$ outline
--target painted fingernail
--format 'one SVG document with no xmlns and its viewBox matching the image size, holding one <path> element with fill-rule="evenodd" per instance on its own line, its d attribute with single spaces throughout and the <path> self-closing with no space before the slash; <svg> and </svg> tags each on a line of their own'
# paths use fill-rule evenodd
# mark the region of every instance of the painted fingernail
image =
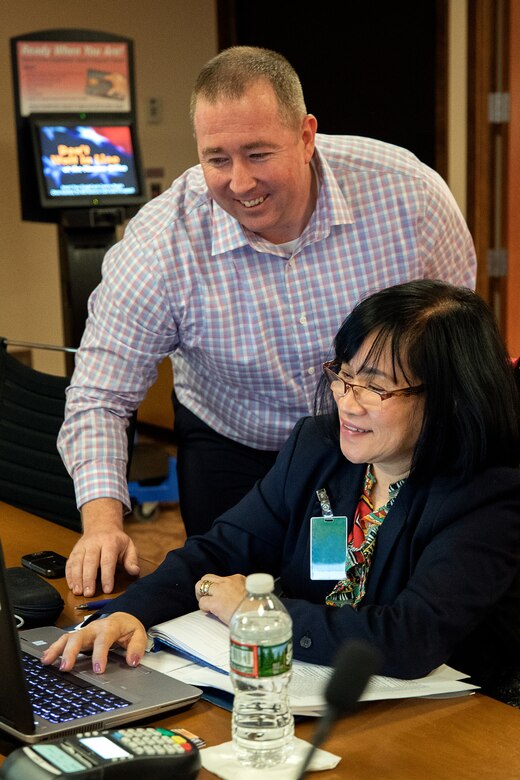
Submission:
<svg viewBox="0 0 520 780">
<path fill-rule="evenodd" d="M 59 670 L 64 670 L 66 665 L 66 661 L 63 659 L 60 661 Z"/>
<path fill-rule="evenodd" d="M 137 654 L 133 654 L 131 657 L 130 661 L 132 666 L 134 667 L 138 666 L 140 662 L 140 658 Z"/>
<path fill-rule="evenodd" d="M 101 671 L 101 667 L 99 662 L 95 662 L 93 666 L 94 672 L 96 673 L 100 673 Z"/>
</svg>

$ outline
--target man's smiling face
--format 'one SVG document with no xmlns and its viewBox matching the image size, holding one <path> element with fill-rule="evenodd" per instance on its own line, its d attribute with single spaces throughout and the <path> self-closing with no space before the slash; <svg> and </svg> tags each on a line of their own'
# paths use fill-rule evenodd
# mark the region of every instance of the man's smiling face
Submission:
<svg viewBox="0 0 520 780">
<path fill-rule="evenodd" d="M 209 191 L 216 202 L 246 228 L 273 243 L 284 243 L 301 235 L 314 209 L 315 199 L 310 163 L 314 149 L 316 121 L 312 115 L 306 115 L 299 128 L 291 128 L 281 119 L 275 94 L 269 83 L 263 79 L 252 84 L 240 99 L 221 98 L 213 104 L 202 97 L 198 98 L 194 115 L 194 125 L 199 157 Z"/>
</svg>

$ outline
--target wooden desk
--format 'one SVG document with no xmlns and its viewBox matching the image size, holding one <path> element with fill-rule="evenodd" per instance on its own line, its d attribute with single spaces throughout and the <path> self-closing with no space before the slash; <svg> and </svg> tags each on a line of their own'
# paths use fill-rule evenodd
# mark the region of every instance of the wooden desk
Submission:
<svg viewBox="0 0 520 780">
<path fill-rule="evenodd" d="M 420 699 L 363 704 L 355 715 L 339 722 L 324 747 L 343 758 L 335 770 L 311 774 L 313 780 L 370 779 L 403 780 L 422 778 L 429 780 L 467 779 L 490 780 L 517 780 L 520 776 L 520 711 L 481 695 L 477 694 L 459 699 L 429 701 Z M 52 549 L 67 556 L 77 537 L 76 533 L 8 506 L 0 502 L 0 534 L 8 567 L 19 565 L 21 554 L 41 549 Z M 168 727 L 185 727 L 204 738 L 210 746 L 230 739 L 230 714 L 205 702 L 198 702 L 188 710 L 171 714 L 156 723 Z M 78 618 L 73 606 L 85 599 L 71 595 L 63 579 L 53 581 L 65 599 L 65 610 L 58 624 L 68 625 Z M 297 736 L 309 740 L 316 722 L 310 719 L 297 725 Z M 0 760 L 14 748 L 13 744 L 0 737 Z M 215 776 L 203 769 L 198 777 L 202 780 Z M 125 578 L 119 578 L 118 590 L 125 586 Z"/>
</svg>

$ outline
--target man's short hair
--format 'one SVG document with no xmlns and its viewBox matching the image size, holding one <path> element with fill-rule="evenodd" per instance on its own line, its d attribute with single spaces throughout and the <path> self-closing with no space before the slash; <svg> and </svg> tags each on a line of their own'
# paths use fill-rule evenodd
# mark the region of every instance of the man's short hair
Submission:
<svg viewBox="0 0 520 780">
<path fill-rule="evenodd" d="M 307 113 L 301 84 L 298 76 L 291 64 L 281 54 L 264 48 L 245 46 L 236 46 L 224 50 L 204 65 L 195 83 L 191 96 L 190 117 L 193 125 L 197 99 L 200 96 L 211 103 L 216 103 L 220 98 L 239 99 L 253 83 L 265 79 L 271 86 L 277 99 L 281 121 L 291 128 L 298 128 Z"/>
</svg>

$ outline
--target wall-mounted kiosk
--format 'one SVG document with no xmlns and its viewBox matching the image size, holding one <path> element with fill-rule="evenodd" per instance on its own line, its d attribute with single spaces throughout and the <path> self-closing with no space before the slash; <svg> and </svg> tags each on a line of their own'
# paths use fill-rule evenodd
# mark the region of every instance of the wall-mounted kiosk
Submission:
<svg viewBox="0 0 520 780">
<path fill-rule="evenodd" d="M 132 42 L 128 39 L 105 33 L 86 30 L 47 30 L 11 38 L 22 218 L 31 221 L 56 223 L 58 227 L 65 345 L 77 348 L 84 328 L 88 297 L 101 278 L 101 264 L 107 249 L 115 243 L 117 226 L 134 214 L 146 200 L 136 125 Z"/>
</svg>

